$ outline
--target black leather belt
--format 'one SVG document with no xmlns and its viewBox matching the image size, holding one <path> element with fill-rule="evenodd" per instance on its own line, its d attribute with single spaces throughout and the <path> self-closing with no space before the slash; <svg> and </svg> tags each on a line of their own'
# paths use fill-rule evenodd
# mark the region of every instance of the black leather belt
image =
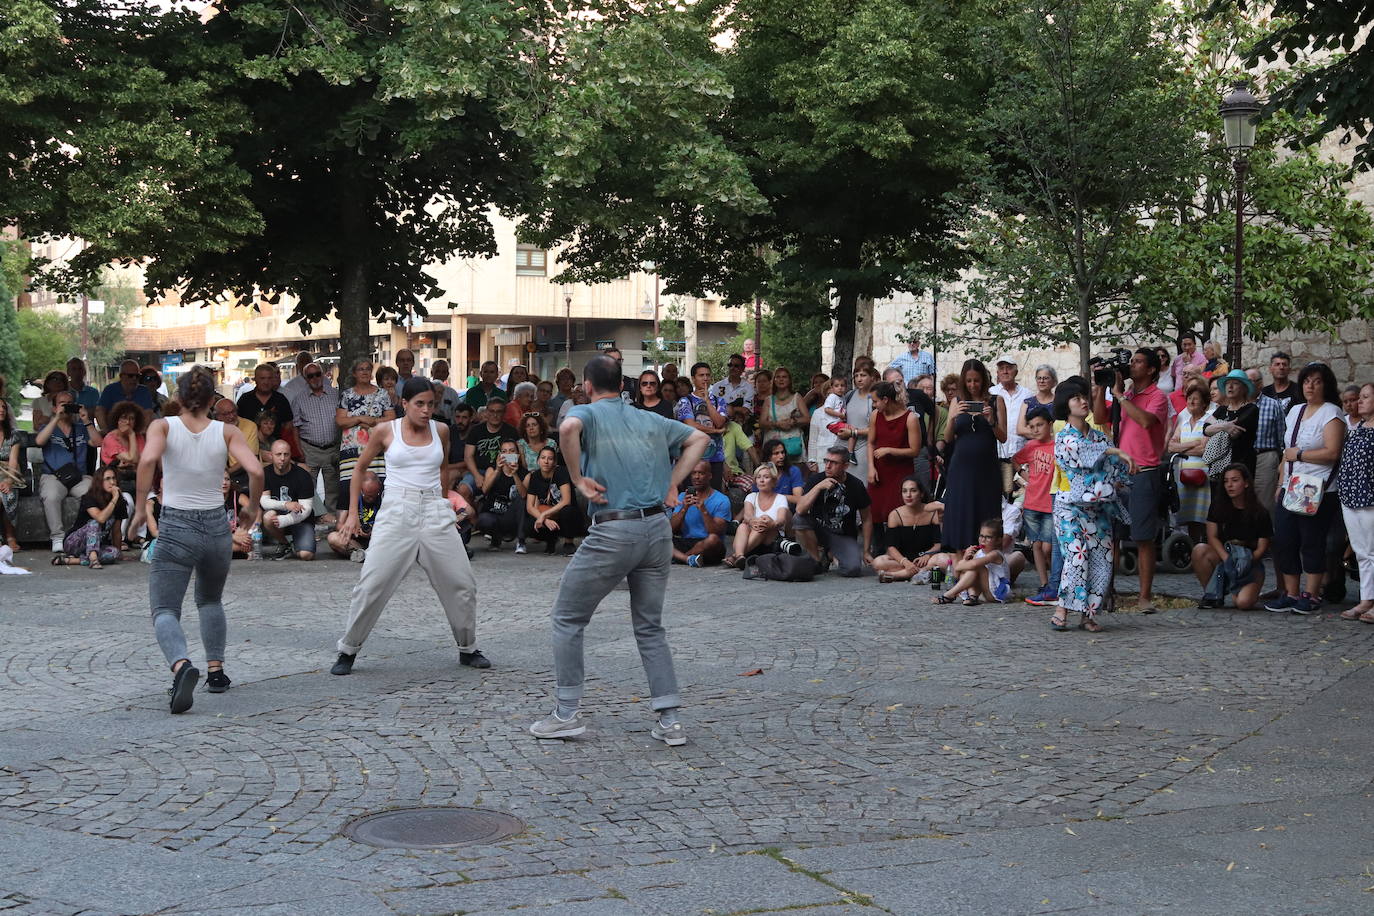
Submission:
<svg viewBox="0 0 1374 916">
<path fill-rule="evenodd" d="M 641 509 L 623 510 L 611 510 L 595 514 L 592 523 L 597 524 L 609 521 L 646 518 L 665 513 L 665 506 L 659 505 Z"/>
</svg>

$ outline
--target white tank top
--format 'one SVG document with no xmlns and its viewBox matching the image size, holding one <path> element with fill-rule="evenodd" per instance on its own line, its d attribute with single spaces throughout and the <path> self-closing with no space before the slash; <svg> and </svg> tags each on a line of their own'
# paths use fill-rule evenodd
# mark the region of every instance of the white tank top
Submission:
<svg viewBox="0 0 1374 916">
<path fill-rule="evenodd" d="M 440 470 L 445 456 L 435 421 L 429 421 L 430 443 L 422 446 L 412 446 L 405 444 L 402 435 L 403 419 L 391 420 L 392 440 L 385 453 L 387 473 L 386 482 L 387 489 L 403 488 L 416 489 L 439 489 L 441 481 Z"/>
<path fill-rule="evenodd" d="M 194 433 L 187 429 L 179 416 L 166 419 L 168 425 L 167 442 L 163 457 L 162 504 L 167 507 L 188 510 L 221 509 L 224 505 L 222 487 L 228 456 L 222 421 L 212 420 L 202 432 Z"/>
</svg>

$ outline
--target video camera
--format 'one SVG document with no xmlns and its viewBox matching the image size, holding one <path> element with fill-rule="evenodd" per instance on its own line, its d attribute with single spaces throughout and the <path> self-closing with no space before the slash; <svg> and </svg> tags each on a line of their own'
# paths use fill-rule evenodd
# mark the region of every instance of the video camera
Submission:
<svg viewBox="0 0 1374 916">
<path fill-rule="evenodd" d="M 1120 376 L 1123 380 L 1129 376 L 1131 359 L 1133 354 L 1131 350 L 1121 347 L 1117 347 L 1104 354 L 1096 355 L 1090 359 L 1089 365 L 1094 383 L 1103 388 L 1111 388 Z"/>
</svg>

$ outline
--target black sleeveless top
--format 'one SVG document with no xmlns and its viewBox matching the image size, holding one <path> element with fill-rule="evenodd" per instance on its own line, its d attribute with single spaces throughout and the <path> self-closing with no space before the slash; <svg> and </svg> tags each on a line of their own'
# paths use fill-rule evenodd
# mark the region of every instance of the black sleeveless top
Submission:
<svg viewBox="0 0 1374 916">
<path fill-rule="evenodd" d="M 906 559 L 911 560 L 931 549 L 940 539 L 940 525 L 933 523 L 914 526 L 906 525 L 886 528 L 886 547 L 895 547 Z"/>
</svg>

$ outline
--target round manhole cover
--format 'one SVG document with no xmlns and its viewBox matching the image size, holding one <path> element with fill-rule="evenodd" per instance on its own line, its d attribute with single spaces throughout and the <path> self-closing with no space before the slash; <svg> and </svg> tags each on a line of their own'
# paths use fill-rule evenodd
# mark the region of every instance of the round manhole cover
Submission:
<svg viewBox="0 0 1374 916">
<path fill-rule="evenodd" d="M 509 814 L 485 809 L 452 807 L 416 807 L 391 810 L 363 816 L 350 821 L 343 829 L 342 834 L 361 843 L 384 848 L 441 848 L 494 842 L 522 832 L 525 826 L 521 820 Z"/>
</svg>

